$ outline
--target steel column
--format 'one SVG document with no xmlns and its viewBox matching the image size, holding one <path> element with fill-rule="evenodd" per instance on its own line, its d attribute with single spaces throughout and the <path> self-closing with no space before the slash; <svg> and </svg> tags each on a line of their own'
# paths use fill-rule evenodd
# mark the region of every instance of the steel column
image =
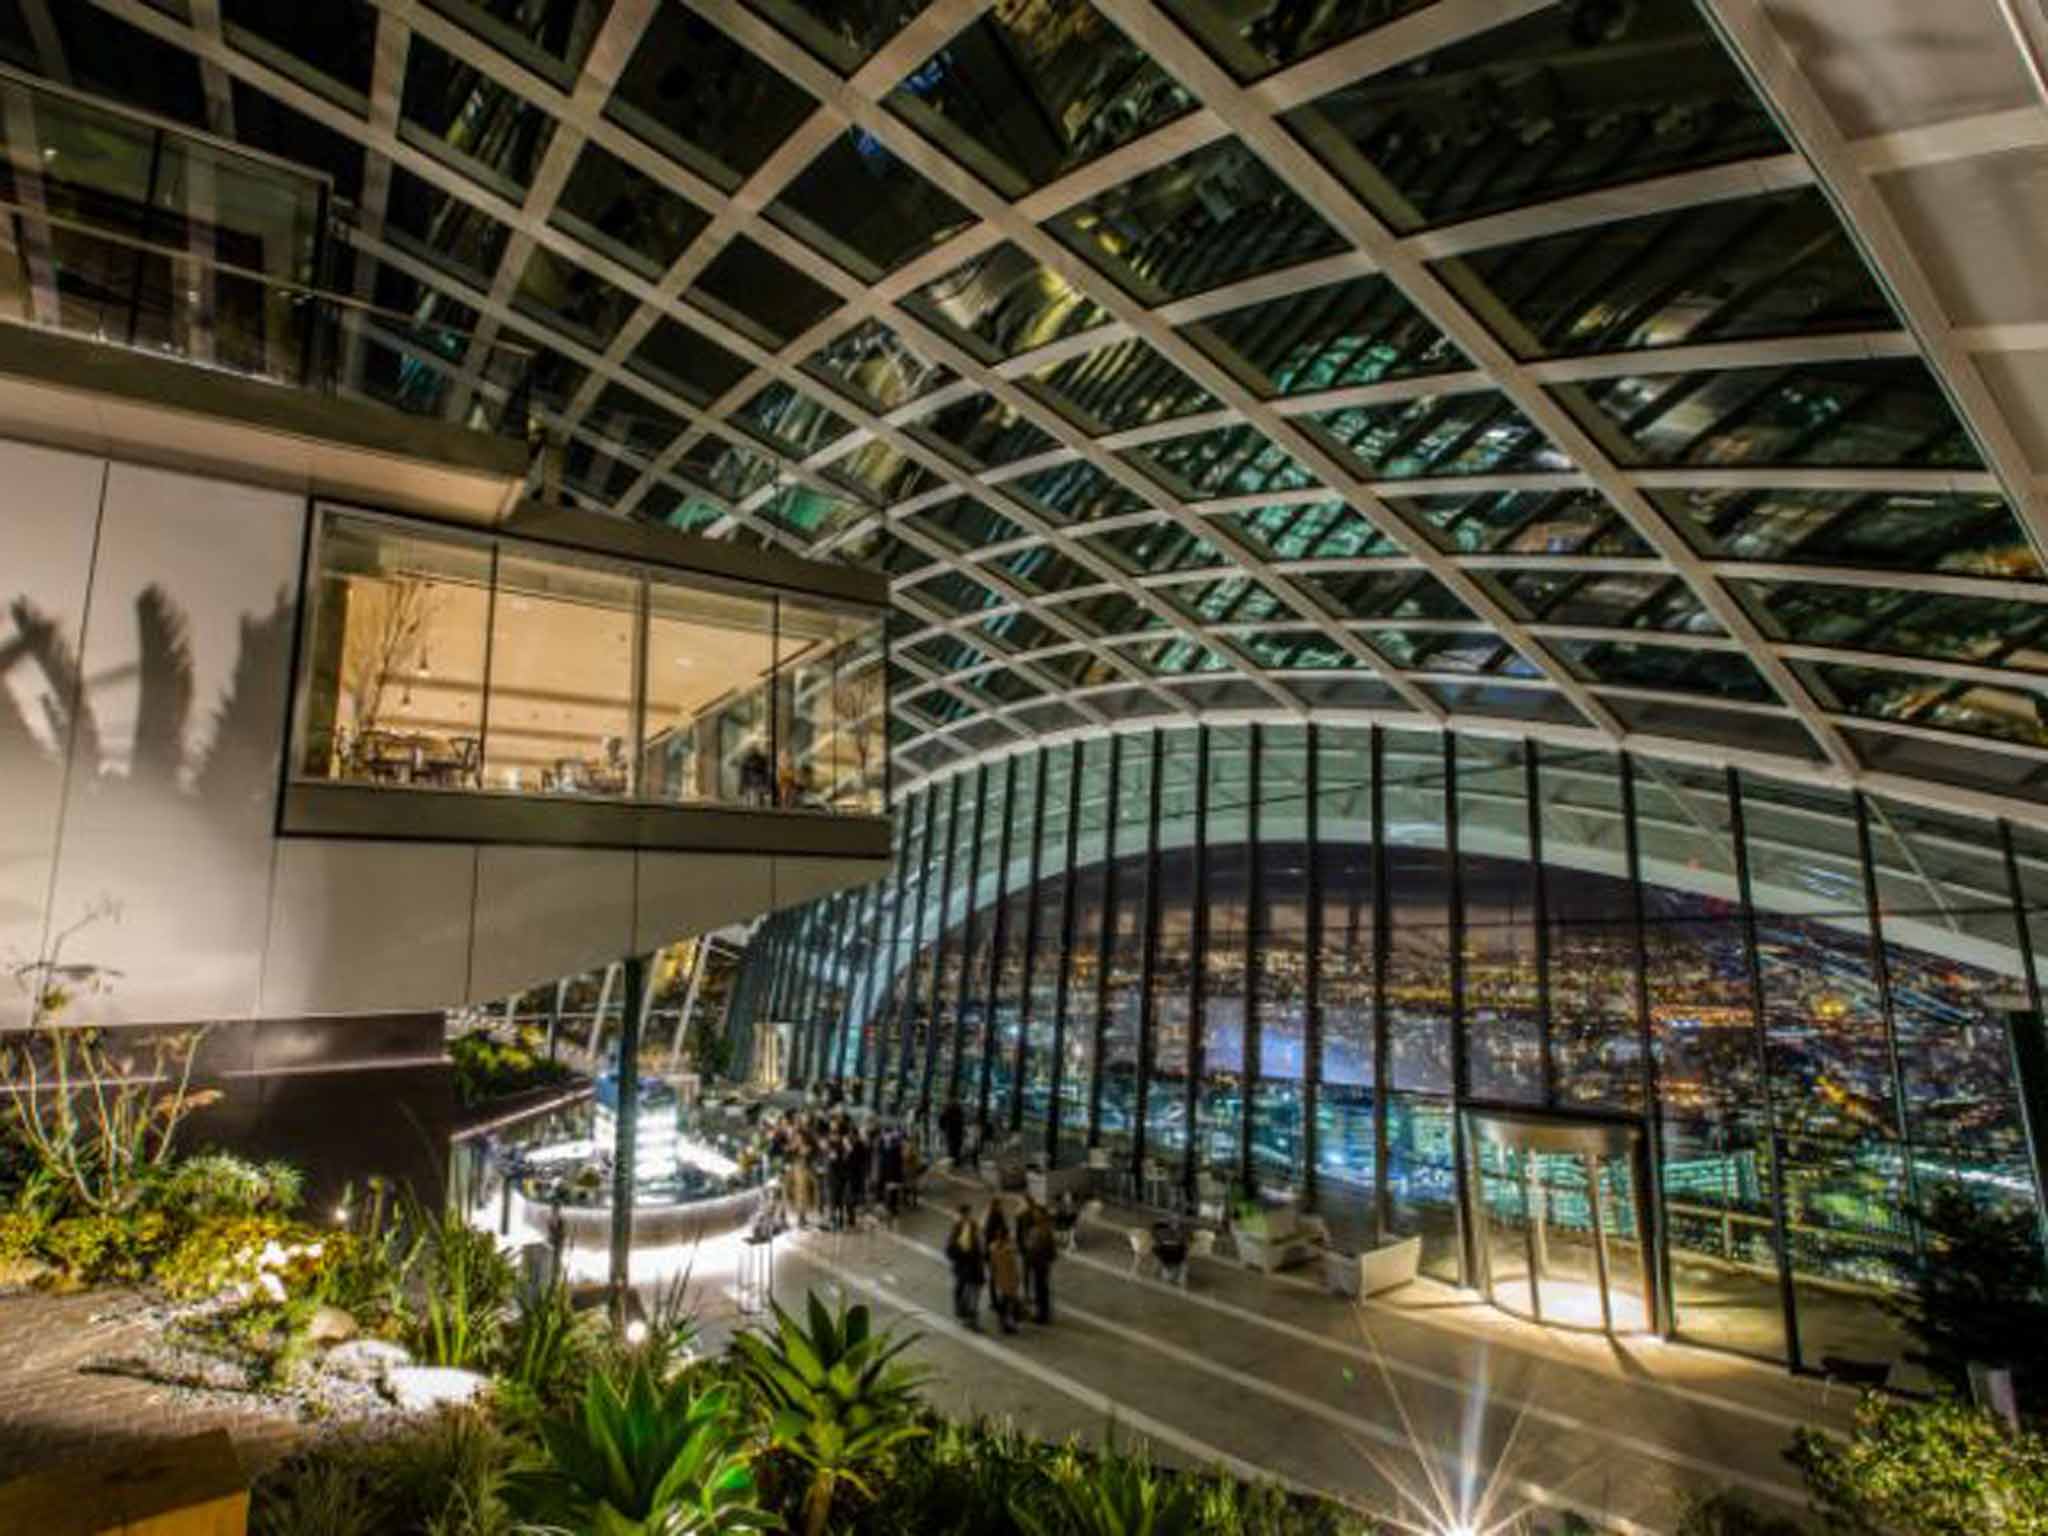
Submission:
<svg viewBox="0 0 2048 1536">
<path fill-rule="evenodd" d="M 1104 836 L 1100 908 L 1098 924 L 1096 994 L 1090 1053 L 1090 1079 L 1086 1087 L 1085 1145 L 1092 1150 L 1099 1144 L 1103 1065 L 1110 1000 L 1110 974 L 1115 945 L 1119 900 L 1117 856 L 1124 736 L 1117 734 L 1109 737 L 1110 755 L 1105 783 Z"/>
<path fill-rule="evenodd" d="M 1144 872 L 1145 892 L 1141 934 L 1138 1015 L 1134 1089 L 1132 1098 L 1131 1165 L 1134 1179 L 1143 1180 L 1147 1150 L 1147 1118 L 1154 1043 L 1155 979 L 1159 942 L 1160 894 L 1160 856 L 1159 849 L 1164 769 L 1163 733 L 1155 728 L 1150 737 L 1151 773 L 1148 796 Z"/>
<path fill-rule="evenodd" d="M 1034 1012 L 1034 993 L 1038 951 L 1041 940 L 1042 856 L 1046 832 L 1045 808 L 1050 748 L 1039 748 L 1034 791 L 1031 852 L 1027 887 L 1029 894 L 1020 980 L 1018 1034 L 1015 1050 L 1008 1111 L 1008 1127 L 1013 1134 L 1021 1132 L 1025 1078 L 1029 1063 L 1029 1039 Z"/>
<path fill-rule="evenodd" d="M 1045 1155 L 1047 1168 L 1058 1166 L 1058 1136 L 1061 1116 L 1060 1101 L 1064 1070 L 1064 1047 L 1075 940 L 1075 891 L 1083 764 L 1083 743 L 1077 739 L 1070 748 L 1070 769 L 1065 844 L 1060 955 L 1060 966 L 1056 987 L 1054 1028 L 1048 1084 Z"/>
</svg>

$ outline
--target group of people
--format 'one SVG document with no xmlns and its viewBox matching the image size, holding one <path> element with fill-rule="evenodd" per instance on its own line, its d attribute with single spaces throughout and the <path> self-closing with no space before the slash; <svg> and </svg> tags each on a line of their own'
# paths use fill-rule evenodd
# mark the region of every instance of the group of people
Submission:
<svg viewBox="0 0 2048 1536">
<path fill-rule="evenodd" d="M 1051 1272 L 1059 1249 L 1057 1221 L 1053 1212 L 1026 1194 L 1013 1223 L 1003 1198 L 993 1198 L 979 1222 L 968 1204 L 960 1204 L 944 1252 L 952 1274 L 956 1318 L 978 1332 L 982 1290 L 986 1287 L 992 1309 L 1004 1333 L 1016 1334 L 1028 1300 L 1036 1324 L 1049 1325 L 1052 1320 Z"/>
<path fill-rule="evenodd" d="M 809 763 L 798 764 L 788 750 L 782 753 L 778 764 L 772 766 L 767 752 L 754 745 L 742 755 L 739 766 L 739 793 L 741 802 L 749 806 L 791 808 L 817 803 L 817 785 L 815 775 Z"/>
<path fill-rule="evenodd" d="M 871 1202 L 883 1204 L 892 1216 L 906 1200 L 913 1199 L 922 1168 L 916 1145 L 899 1127 L 886 1127 L 870 1132 L 839 1107 L 825 1112 L 797 1112 L 774 1122 L 765 1132 L 767 1154 L 780 1171 L 780 1193 L 788 1218 L 800 1229 L 814 1224 L 836 1231 L 849 1230 Z"/>
</svg>

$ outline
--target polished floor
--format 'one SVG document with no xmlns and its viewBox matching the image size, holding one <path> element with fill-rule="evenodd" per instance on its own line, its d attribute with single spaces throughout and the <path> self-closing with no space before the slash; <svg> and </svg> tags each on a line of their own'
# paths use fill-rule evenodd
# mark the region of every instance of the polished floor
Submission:
<svg viewBox="0 0 2048 1536">
<path fill-rule="evenodd" d="M 785 1301 L 811 1287 L 837 1288 L 922 1333 L 917 1353 L 935 1371 L 932 1393 L 952 1412 L 1006 1414 L 1041 1434 L 1148 1439 L 1166 1461 L 1211 1460 L 1408 1521 L 1423 1532 L 1487 1526 L 1516 1509 L 1574 1511 L 1604 1530 L 1669 1533 L 1688 1494 L 1732 1488 L 1780 1514 L 1798 1514 L 1804 1499 L 1781 1454 L 1797 1424 L 1843 1422 L 1849 1398 L 1773 1368 L 1686 1346 L 1544 1329 L 1506 1316 L 1464 1292 L 1427 1280 L 1361 1307 L 1331 1297 L 1308 1275 L 1261 1276 L 1225 1260 L 1196 1260 L 1185 1291 L 1131 1271 L 1130 1247 L 1113 1208 L 1057 1270 L 1054 1327 L 970 1334 L 951 1321 L 948 1280 L 939 1253 L 950 1202 L 986 1198 L 979 1186 L 938 1183 L 926 1205 L 890 1231 L 800 1234 L 778 1243 L 776 1290 Z"/>
</svg>

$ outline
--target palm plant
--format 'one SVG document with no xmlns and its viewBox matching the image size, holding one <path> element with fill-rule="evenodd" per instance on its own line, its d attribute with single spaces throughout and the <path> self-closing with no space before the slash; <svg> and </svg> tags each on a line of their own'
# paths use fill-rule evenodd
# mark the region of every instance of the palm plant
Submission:
<svg viewBox="0 0 2048 1536">
<path fill-rule="evenodd" d="M 1123 1456 L 1110 1449 L 1090 1464 L 1070 1464 L 1055 1479 L 1056 1496 L 1051 1517 L 1021 1505 L 1015 1514 L 1029 1536 L 1190 1536 L 1202 1526 L 1202 1505 L 1195 1489 L 1184 1482 L 1163 1478 L 1143 1455 Z"/>
<path fill-rule="evenodd" d="M 830 1312 L 814 1293 L 808 1299 L 808 1327 L 776 1304 L 773 1334 L 740 1334 L 733 1343 L 741 1369 L 768 1411 L 770 1442 L 811 1469 L 801 1517 L 804 1536 L 822 1536 L 835 1495 L 843 1487 L 871 1500 L 874 1476 L 889 1467 L 896 1446 L 927 1432 L 918 1417 L 922 1373 L 896 1360 L 915 1338 L 871 1331 L 869 1310 L 860 1304 Z"/>
<path fill-rule="evenodd" d="M 408 1192 L 405 1224 L 421 1237 L 424 1312 L 414 1324 L 414 1352 L 436 1366 L 476 1368 L 492 1357 L 502 1337 L 517 1285 L 517 1274 L 491 1234 L 473 1227 L 459 1210 L 451 1208 L 435 1213 Z"/>
<path fill-rule="evenodd" d="M 664 1387 L 644 1361 L 634 1364 L 622 1385 L 600 1372 L 591 1377 L 579 1412 L 544 1422 L 540 1432 L 550 1462 L 542 1469 L 512 1474 L 506 1499 L 523 1518 L 542 1529 L 600 1536 L 679 1536 L 774 1529 L 776 1520 L 755 1502 L 756 1486 L 732 1389 L 721 1385 L 693 1394 L 687 1377 Z"/>
</svg>

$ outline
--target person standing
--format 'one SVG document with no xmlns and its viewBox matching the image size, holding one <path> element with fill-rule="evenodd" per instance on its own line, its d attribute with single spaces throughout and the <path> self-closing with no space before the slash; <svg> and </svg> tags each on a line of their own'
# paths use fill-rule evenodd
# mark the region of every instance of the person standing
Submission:
<svg viewBox="0 0 2048 1536">
<path fill-rule="evenodd" d="M 1052 1319 L 1051 1270 L 1057 1256 L 1058 1243 L 1053 1214 L 1028 1194 L 1019 1223 L 1021 1252 L 1028 1279 L 1028 1287 L 1035 1321 L 1041 1325 L 1049 1325 Z"/>
<path fill-rule="evenodd" d="M 866 1208 L 872 1150 L 865 1134 L 857 1126 L 851 1133 L 849 1145 L 849 1201 L 852 1212 L 856 1217 Z"/>
<path fill-rule="evenodd" d="M 949 1159 L 956 1170 L 961 1164 L 964 1143 L 965 1119 L 963 1108 L 957 1099 L 949 1099 L 939 1115 L 939 1125 Z"/>
<path fill-rule="evenodd" d="M 958 1209 L 956 1219 L 944 1251 L 952 1272 L 956 1319 L 972 1329 L 979 1331 L 980 1290 L 986 1275 L 985 1250 L 981 1230 L 974 1221 L 970 1208 L 963 1204 Z"/>
<path fill-rule="evenodd" d="M 830 1230 L 843 1231 L 849 1225 L 850 1155 L 844 1141 L 835 1136 L 825 1144 L 824 1158 Z"/>
<path fill-rule="evenodd" d="M 1001 1208 L 998 1204 L 989 1218 L 988 1243 L 991 1292 L 994 1312 L 1005 1334 L 1016 1334 L 1022 1313 L 1022 1264 L 1017 1245 Z"/>
</svg>

